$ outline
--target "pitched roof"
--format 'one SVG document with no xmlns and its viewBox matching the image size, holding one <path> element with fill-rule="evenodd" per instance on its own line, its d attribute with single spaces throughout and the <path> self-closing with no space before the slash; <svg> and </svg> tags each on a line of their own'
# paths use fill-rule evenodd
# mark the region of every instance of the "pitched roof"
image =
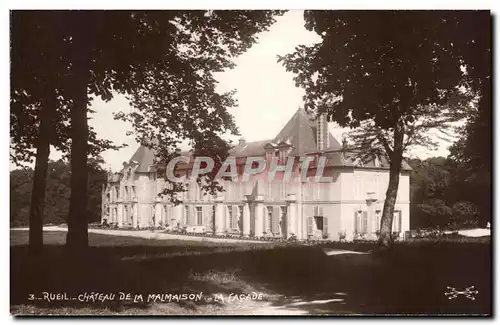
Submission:
<svg viewBox="0 0 500 325">
<path fill-rule="evenodd" d="M 273 142 L 278 142 L 282 140 L 289 139 L 294 148 L 290 153 L 290 155 L 298 156 L 303 154 L 317 151 L 316 132 L 315 117 L 307 113 L 303 108 L 299 108 L 296 112 L 275 138 Z M 329 147 L 324 150 L 338 150 L 342 148 L 340 144 L 328 131 L 329 139 Z"/>
<path fill-rule="evenodd" d="M 239 158 L 255 156 L 263 156 L 265 153 L 265 146 L 268 144 L 278 145 L 283 142 L 291 145 L 293 149 L 289 154 L 291 156 L 299 156 L 318 152 L 316 141 L 316 124 L 312 115 L 307 113 L 303 108 L 299 108 L 296 112 L 274 139 L 242 143 L 231 149 L 230 155 Z M 354 153 L 348 152 L 344 157 L 341 144 L 328 131 L 329 139 L 329 147 L 325 149 L 327 160 L 327 166 L 354 166 Z M 154 164 L 154 150 L 142 145 L 141 145 L 130 159 L 129 163 L 135 162 L 139 164 L 135 172 L 149 172 L 149 168 Z M 363 167 L 375 167 L 374 161 L 364 162 Z M 381 168 L 388 168 L 389 164 L 385 159 L 381 159 Z M 403 160 L 402 170 L 411 170 L 410 166 Z"/>
<path fill-rule="evenodd" d="M 154 163 L 154 150 L 150 148 L 143 145 L 141 145 L 136 151 L 131 158 L 130 157 L 129 163 L 133 163 L 134 162 L 138 164 L 138 168 L 134 171 L 139 172 L 149 172 L 149 167 L 153 165 Z"/>
</svg>

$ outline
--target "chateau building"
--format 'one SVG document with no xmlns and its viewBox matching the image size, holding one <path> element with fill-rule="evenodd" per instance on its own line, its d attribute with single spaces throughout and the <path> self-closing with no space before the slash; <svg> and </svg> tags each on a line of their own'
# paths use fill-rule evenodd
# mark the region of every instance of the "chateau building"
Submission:
<svg viewBox="0 0 500 325">
<path fill-rule="evenodd" d="M 272 182 L 266 177 L 267 171 L 254 175 L 247 180 L 221 181 L 225 190 L 214 197 L 203 193 L 195 180 L 189 177 L 192 164 L 179 164 L 176 171 L 187 176 L 186 181 L 188 190 L 178 194 L 181 204 L 175 205 L 170 202 L 168 196 L 158 196 L 168 184 L 154 167 L 154 151 L 141 145 L 119 173 L 109 174 L 107 184 L 103 190 L 102 221 L 122 227 L 165 227 L 169 229 L 184 229 L 188 232 L 212 232 L 218 234 L 229 233 L 246 237 L 251 236 L 259 237 L 266 236 L 303 239 L 311 238 L 337 240 L 376 239 L 389 178 L 389 164 L 383 157 L 375 157 L 368 161 L 361 161 L 354 153 L 349 151 L 345 143 L 341 145 L 330 133 L 324 115 L 314 119 L 303 109 L 299 109 L 274 139 L 254 142 L 241 142 L 229 153 L 237 162 L 240 177 L 247 157 L 263 157 L 269 162 L 275 156 L 280 164 L 285 165 L 290 159 L 294 160 L 292 177 L 288 182 L 277 176 Z M 407 163 L 403 162 L 394 214 L 393 231 L 402 239 L 405 231 L 409 230 L 409 176 L 410 168 Z M 314 160 L 308 168 L 306 179 L 300 177 L 300 157 L 312 156 Z M 328 182 L 315 181 L 319 157 L 326 157 L 322 177 L 331 177 Z"/>
</svg>

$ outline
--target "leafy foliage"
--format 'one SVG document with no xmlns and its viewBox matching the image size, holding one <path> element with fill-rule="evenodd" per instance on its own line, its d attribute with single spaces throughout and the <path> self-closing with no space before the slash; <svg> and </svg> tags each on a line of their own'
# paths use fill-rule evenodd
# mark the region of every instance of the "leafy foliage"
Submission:
<svg viewBox="0 0 500 325">
<path fill-rule="evenodd" d="M 45 201 L 44 224 L 57 224 L 66 223 L 67 215 L 69 211 L 70 187 L 71 168 L 64 160 L 50 161 L 48 170 Z M 24 226 L 28 226 L 29 210 L 31 195 L 33 170 L 30 168 L 22 168 L 10 171 L 10 223 L 11 227 Z M 89 171 L 89 199 L 87 213 L 91 222 L 100 221 L 101 201 L 101 190 L 106 181 L 106 172 L 100 168 L 98 163 L 93 160 L 90 163 L 91 167 Z"/>
<path fill-rule="evenodd" d="M 463 104 L 475 96 L 468 91 L 463 99 L 459 86 L 469 90 L 465 77 L 468 70 L 473 70 L 477 60 L 471 60 L 469 48 L 479 39 L 483 39 L 484 29 L 471 31 L 471 22 L 491 19 L 488 12 L 425 11 L 305 11 L 306 29 L 316 32 L 323 40 L 311 46 L 300 46 L 292 53 L 280 58 L 287 70 L 296 74 L 295 79 L 296 85 L 305 88 L 304 100 L 308 108 L 319 113 L 326 113 L 327 117 L 343 126 L 358 128 L 352 135 L 357 150 L 370 155 L 384 154 L 390 162 L 390 179 L 383 211 L 380 241 L 386 245 L 389 240 L 394 206 L 396 199 L 401 163 L 406 149 L 411 145 L 432 145 L 432 141 L 424 132 L 430 128 L 445 130 L 447 125 L 464 117 L 467 106 Z M 481 22 L 478 26 L 486 28 L 485 23 Z"/>
<path fill-rule="evenodd" d="M 410 199 L 411 217 L 410 221 L 412 229 L 426 228 L 466 228 L 484 226 L 485 222 L 481 221 L 477 205 L 470 200 L 474 197 L 474 189 L 466 182 L 464 182 L 460 175 L 460 169 L 450 158 L 438 157 L 434 157 L 422 161 L 418 159 L 413 159 L 408 162 L 413 169 L 410 176 L 411 186 L 411 201 Z"/>
<path fill-rule="evenodd" d="M 268 28 L 274 21 L 273 16 L 282 12 L 264 11 L 17 11 L 12 14 L 12 32 L 11 54 L 15 58 L 12 63 L 12 97 L 16 99 L 11 105 L 18 105 L 13 117 L 14 151 L 13 159 L 27 160 L 36 137 L 37 108 L 47 94 L 57 94 L 59 103 L 57 112 L 63 117 L 54 121 L 55 129 L 66 130 L 60 139 L 51 135 L 50 142 L 60 149 L 67 149 L 71 145 L 70 157 L 72 166 L 70 212 L 68 219 L 68 246 L 77 249 L 88 246 L 86 216 L 88 155 L 114 146 L 108 141 L 98 141 L 87 124 L 90 100 L 98 96 L 105 101 L 112 99 L 114 92 L 128 94 L 134 105 L 147 119 L 134 115 L 132 121 L 141 140 L 154 138 L 151 129 L 141 127 L 154 120 L 155 133 L 170 134 L 162 139 L 160 155 L 167 156 L 178 134 L 168 133 L 178 128 L 188 133 L 200 130 L 191 140 L 198 140 L 195 148 L 216 144 L 215 151 L 229 149 L 217 133 L 235 129 L 226 108 L 235 105 L 229 94 L 215 94 L 215 81 L 211 73 L 233 67 L 232 59 L 252 45 L 256 39 L 255 34 Z M 193 117 L 198 109 L 205 124 L 200 126 Z M 25 134 L 20 128 L 31 121 L 32 126 Z M 164 115 L 160 112 L 167 111 L 171 114 Z M 64 129 L 69 123 L 72 128 Z"/>
</svg>

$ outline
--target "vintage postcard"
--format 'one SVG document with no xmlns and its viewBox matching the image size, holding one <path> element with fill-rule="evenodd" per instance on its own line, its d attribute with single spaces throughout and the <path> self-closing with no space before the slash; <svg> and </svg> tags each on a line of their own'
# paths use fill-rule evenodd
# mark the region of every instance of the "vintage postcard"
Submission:
<svg viewBox="0 0 500 325">
<path fill-rule="evenodd" d="M 238 316 L 245 315 L 402 316 L 492 316 L 492 54 L 492 13 L 488 10 L 10 10 L 10 313 L 15 316 L 127 316 Z"/>
</svg>

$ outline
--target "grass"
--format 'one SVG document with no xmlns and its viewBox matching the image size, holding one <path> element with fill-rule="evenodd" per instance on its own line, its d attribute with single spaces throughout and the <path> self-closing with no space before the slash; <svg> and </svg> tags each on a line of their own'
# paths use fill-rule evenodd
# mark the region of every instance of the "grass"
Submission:
<svg viewBox="0 0 500 325">
<path fill-rule="evenodd" d="M 410 314 L 491 314 L 491 242 L 487 239 L 463 240 L 459 241 L 445 240 L 436 242 L 418 241 L 396 244 L 391 251 L 383 255 L 346 255 L 326 256 L 322 250 L 327 247 L 365 251 L 371 250 L 372 243 L 331 243 L 313 246 L 256 245 L 241 243 L 216 243 L 179 240 L 157 240 L 89 234 L 90 248 L 86 256 L 76 259 L 64 250 L 65 232 L 44 232 L 44 256 L 30 256 L 27 250 L 27 231 L 11 231 L 11 313 L 16 314 L 102 315 L 117 314 L 173 315 L 270 314 L 382 314 L 387 313 Z M 261 293 L 265 299 L 228 304 L 212 300 L 156 303 L 125 301 L 90 302 L 60 301 L 28 301 L 29 293 L 39 296 L 44 292 L 64 292 L 73 297 L 85 292 L 112 293 L 125 292 L 146 297 L 150 294 L 203 293 L 204 296 Z M 473 284 L 479 292 L 474 302 L 461 295 L 450 301 L 444 294 L 448 285 L 461 291 Z"/>
</svg>

